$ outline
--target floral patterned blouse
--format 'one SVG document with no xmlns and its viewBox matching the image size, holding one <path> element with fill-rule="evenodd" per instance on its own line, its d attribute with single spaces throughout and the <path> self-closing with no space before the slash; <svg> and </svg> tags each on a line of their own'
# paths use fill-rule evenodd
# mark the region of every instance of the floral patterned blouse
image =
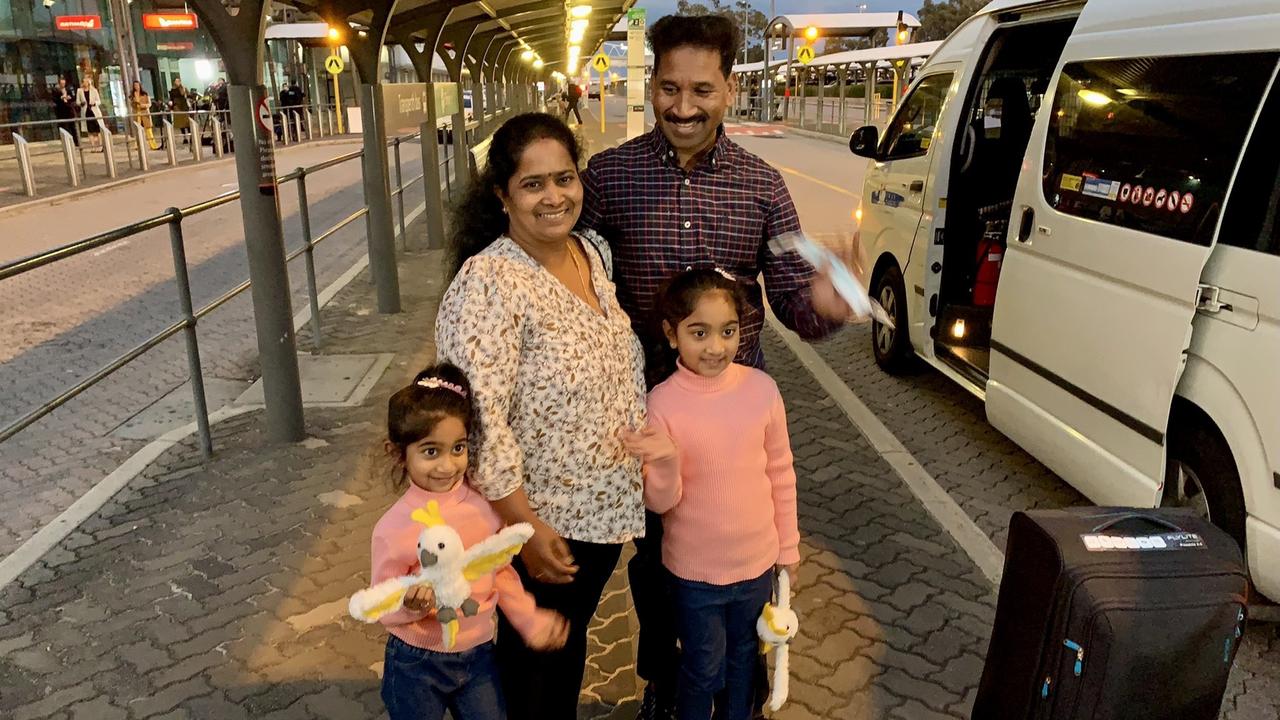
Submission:
<svg viewBox="0 0 1280 720">
<path fill-rule="evenodd" d="M 579 234 L 603 315 L 589 306 L 505 235 L 465 262 L 444 295 L 436 323 L 437 356 L 464 369 L 472 386 L 479 419 L 472 484 L 492 502 L 523 487 L 532 506 L 543 521 L 564 537 L 592 543 L 622 543 L 644 534 L 641 464 L 623 448 L 616 432 L 624 427 L 638 428 L 644 423 L 645 393 L 642 350 L 610 279 L 612 259 L 607 243 L 592 231 Z"/>
</svg>

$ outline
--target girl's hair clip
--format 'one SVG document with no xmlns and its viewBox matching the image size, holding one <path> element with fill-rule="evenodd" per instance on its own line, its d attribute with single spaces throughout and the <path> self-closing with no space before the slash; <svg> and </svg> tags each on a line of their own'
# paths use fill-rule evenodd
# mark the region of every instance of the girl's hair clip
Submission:
<svg viewBox="0 0 1280 720">
<path fill-rule="evenodd" d="M 417 381 L 416 385 L 430 389 L 443 389 L 451 391 L 464 398 L 467 398 L 467 392 L 459 385 L 434 377 L 429 377 L 421 380 Z"/>
<path fill-rule="evenodd" d="M 712 268 L 712 270 L 726 279 L 736 283 L 739 280 L 732 274 L 717 266 Z M 696 268 L 692 265 L 686 265 L 686 272 L 692 271 Z"/>
</svg>

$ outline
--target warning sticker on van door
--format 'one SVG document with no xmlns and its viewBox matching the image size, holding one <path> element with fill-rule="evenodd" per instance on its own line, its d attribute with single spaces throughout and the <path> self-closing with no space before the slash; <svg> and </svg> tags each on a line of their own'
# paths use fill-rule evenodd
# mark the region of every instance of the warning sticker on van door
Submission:
<svg viewBox="0 0 1280 720">
<path fill-rule="evenodd" d="M 1112 181 L 1088 176 L 1083 177 L 1083 187 L 1081 191 L 1086 196 L 1110 200 L 1116 200 L 1119 195 L 1122 183 L 1118 181 Z"/>
<path fill-rule="evenodd" d="M 1081 190 L 1082 177 L 1077 175 L 1063 174 L 1061 178 L 1060 185 L 1060 189 L 1076 192 Z"/>
<path fill-rule="evenodd" d="M 1094 534 L 1083 534 L 1081 538 L 1087 550 L 1091 552 L 1124 551 L 1161 551 L 1195 549 L 1205 549 L 1205 544 L 1201 536 L 1195 533 L 1176 532 L 1158 535 L 1142 536 L 1121 536 Z"/>
</svg>

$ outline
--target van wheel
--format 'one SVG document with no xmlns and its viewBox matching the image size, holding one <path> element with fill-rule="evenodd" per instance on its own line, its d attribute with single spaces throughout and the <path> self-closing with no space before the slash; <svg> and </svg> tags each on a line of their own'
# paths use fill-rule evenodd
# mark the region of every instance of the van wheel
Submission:
<svg viewBox="0 0 1280 720">
<path fill-rule="evenodd" d="M 1175 428 L 1171 433 L 1162 506 L 1189 507 L 1233 537 L 1244 552 L 1246 513 L 1240 476 L 1230 449 L 1221 434 L 1206 420 Z"/>
<path fill-rule="evenodd" d="M 894 329 L 873 320 L 872 327 L 872 346 L 875 359 L 879 367 L 889 374 L 904 374 L 913 367 L 913 355 L 910 347 L 905 289 L 902 276 L 896 265 L 890 263 L 876 279 L 873 296 L 894 320 Z"/>
</svg>

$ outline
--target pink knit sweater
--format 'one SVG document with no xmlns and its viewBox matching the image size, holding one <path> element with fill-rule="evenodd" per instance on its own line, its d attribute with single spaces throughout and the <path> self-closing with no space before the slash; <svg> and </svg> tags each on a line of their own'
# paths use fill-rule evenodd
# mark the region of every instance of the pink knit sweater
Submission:
<svg viewBox="0 0 1280 720">
<path fill-rule="evenodd" d="M 775 565 L 799 562 L 796 482 L 783 402 L 775 382 L 763 372 L 734 363 L 716 378 L 704 378 L 681 365 L 671 378 L 654 388 L 649 395 L 649 420 L 669 433 L 679 450 L 675 460 L 645 467 L 645 501 L 650 510 L 663 514 L 664 532 L 662 553 L 664 565 L 679 578 L 721 585 L 754 579 Z"/>
<path fill-rule="evenodd" d="M 372 538 L 372 585 L 392 577 L 410 574 L 418 570 L 417 539 L 424 527 L 409 517 L 414 510 L 425 507 L 429 501 L 436 500 L 446 523 L 459 533 L 466 548 L 500 530 L 502 523 L 487 501 L 465 483 L 460 483 L 448 493 L 432 493 L 411 484 L 403 496 L 384 514 L 375 527 Z M 479 602 L 479 612 L 474 616 L 460 618 L 458 636 L 451 652 L 461 652 L 482 644 L 493 637 L 495 625 L 494 606 L 499 606 L 523 638 L 527 638 L 551 622 L 554 616 L 551 611 L 538 609 L 532 596 L 524 588 L 515 570 L 508 566 L 472 582 L 472 598 Z M 412 612 L 404 608 L 379 619 L 389 632 L 412 646 L 444 653 L 441 629 L 434 612 Z"/>
</svg>

